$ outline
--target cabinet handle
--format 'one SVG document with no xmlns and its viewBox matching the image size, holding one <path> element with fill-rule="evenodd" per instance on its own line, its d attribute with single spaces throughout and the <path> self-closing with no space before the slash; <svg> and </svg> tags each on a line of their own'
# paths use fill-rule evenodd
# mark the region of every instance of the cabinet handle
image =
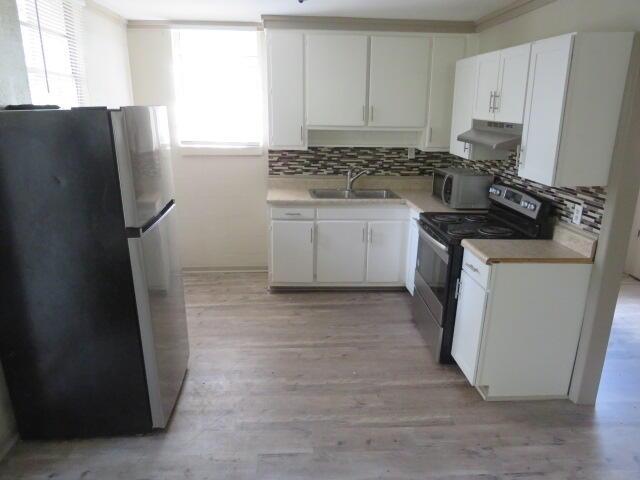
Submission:
<svg viewBox="0 0 640 480">
<path fill-rule="evenodd" d="M 431 143 L 433 134 L 433 128 L 431 127 L 429 127 L 428 142 Z"/>
<path fill-rule="evenodd" d="M 313 225 L 310 229 L 310 243 L 313 244 L 314 242 L 314 229 Z"/>
<path fill-rule="evenodd" d="M 300 127 L 300 138 L 301 142 L 304 142 L 304 127 L 302 124 Z"/>
<path fill-rule="evenodd" d="M 366 243 L 366 227 L 363 227 L 362 232 L 362 239 L 363 243 Z"/>
<path fill-rule="evenodd" d="M 286 214 L 285 212 L 285 216 L 301 216 L 301 213 L 291 213 L 287 212 Z"/>
<path fill-rule="evenodd" d="M 490 92 L 489 107 L 489 112 L 493 112 L 493 104 L 494 92 L 492 91 Z"/>
<path fill-rule="evenodd" d="M 497 91 L 494 93 L 493 102 L 493 111 L 495 112 L 499 112 L 500 110 L 500 105 L 498 104 L 498 100 L 501 96 Z"/>
<path fill-rule="evenodd" d="M 373 243 L 373 230 L 371 227 L 369 230 L 369 244 L 372 245 Z"/>
<path fill-rule="evenodd" d="M 466 142 L 464 142 L 464 146 L 463 151 L 465 152 L 469 151 L 469 144 Z"/>
<path fill-rule="evenodd" d="M 373 122 L 374 120 L 374 106 L 371 106 L 370 109 L 370 121 Z"/>
<path fill-rule="evenodd" d="M 466 266 L 472 271 L 475 273 L 479 273 L 479 269 L 472 265 L 472 264 L 465 262 L 465 266 Z"/>
<path fill-rule="evenodd" d="M 366 107 L 364 104 L 362 107 L 362 118 L 363 122 L 366 122 Z"/>
</svg>

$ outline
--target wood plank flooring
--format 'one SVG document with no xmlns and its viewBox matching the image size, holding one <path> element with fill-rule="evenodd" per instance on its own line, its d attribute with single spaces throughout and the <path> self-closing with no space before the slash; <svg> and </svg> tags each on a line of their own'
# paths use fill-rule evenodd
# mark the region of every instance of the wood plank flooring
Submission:
<svg viewBox="0 0 640 480">
<path fill-rule="evenodd" d="M 409 294 L 397 292 L 366 292 L 268 293 L 265 274 L 248 273 L 238 274 L 190 274 L 186 279 L 191 347 L 190 372 L 168 431 L 141 437 L 55 442 L 20 442 L 0 465 L 0 479 L 275 479 L 437 479 L 441 480 L 548 479 L 626 480 L 640 478 L 640 283 L 628 281 L 623 286 L 599 403 L 596 408 L 576 406 L 567 401 L 486 403 L 467 383 L 456 367 L 435 365 L 410 320 Z"/>
</svg>

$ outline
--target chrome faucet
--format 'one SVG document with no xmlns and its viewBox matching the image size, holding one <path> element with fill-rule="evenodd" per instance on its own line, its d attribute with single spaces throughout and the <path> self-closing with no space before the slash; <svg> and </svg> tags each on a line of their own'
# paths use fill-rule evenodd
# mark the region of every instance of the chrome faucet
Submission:
<svg viewBox="0 0 640 480">
<path fill-rule="evenodd" d="M 353 183 L 360 177 L 362 176 L 371 173 L 367 170 L 362 170 L 358 172 L 354 175 L 354 173 L 353 169 L 349 169 L 347 173 L 346 179 L 347 183 L 346 190 L 351 193 Z"/>
</svg>

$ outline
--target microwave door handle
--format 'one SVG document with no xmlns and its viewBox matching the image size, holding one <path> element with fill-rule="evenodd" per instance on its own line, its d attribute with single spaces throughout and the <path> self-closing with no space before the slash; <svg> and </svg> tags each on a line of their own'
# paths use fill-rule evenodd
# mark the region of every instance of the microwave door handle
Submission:
<svg viewBox="0 0 640 480">
<path fill-rule="evenodd" d="M 441 194 L 441 198 L 442 202 L 446 205 L 448 205 L 448 203 L 445 198 L 446 187 L 447 181 L 451 178 L 451 174 L 447 174 L 444 179 L 442 186 Z"/>
</svg>

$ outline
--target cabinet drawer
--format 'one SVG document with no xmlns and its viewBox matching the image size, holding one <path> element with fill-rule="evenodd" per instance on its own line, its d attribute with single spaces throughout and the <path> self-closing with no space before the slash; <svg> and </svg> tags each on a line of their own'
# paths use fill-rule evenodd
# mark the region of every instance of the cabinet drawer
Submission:
<svg viewBox="0 0 640 480">
<path fill-rule="evenodd" d="M 471 278 L 472 278 L 485 288 L 487 288 L 491 267 L 481 261 L 475 256 L 466 249 L 464 253 L 462 269 L 468 273 Z"/>
<path fill-rule="evenodd" d="M 314 219 L 315 217 L 315 209 L 313 208 L 280 207 L 271 207 L 271 219 L 278 219 L 291 220 Z"/>
</svg>

